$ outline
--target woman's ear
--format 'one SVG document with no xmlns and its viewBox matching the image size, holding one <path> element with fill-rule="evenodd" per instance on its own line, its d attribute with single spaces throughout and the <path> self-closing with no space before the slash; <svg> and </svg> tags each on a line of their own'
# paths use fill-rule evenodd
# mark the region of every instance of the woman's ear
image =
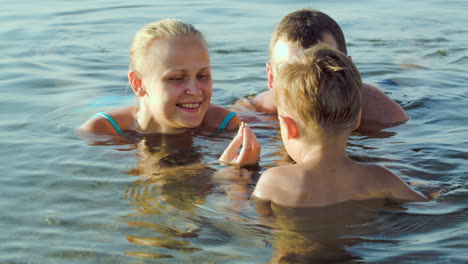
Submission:
<svg viewBox="0 0 468 264">
<path fill-rule="evenodd" d="M 268 82 L 268 88 L 271 89 L 273 88 L 274 77 L 273 76 L 272 70 L 270 66 L 270 64 L 268 61 L 266 64 L 266 70 Z"/>
<path fill-rule="evenodd" d="M 286 131 L 286 138 L 289 139 L 294 139 L 299 137 L 299 129 L 297 125 L 295 120 L 290 117 L 281 115 L 277 116 L 282 120 L 281 125 L 284 126 L 284 131 Z"/>
<path fill-rule="evenodd" d="M 142 86 L 142 81 L 135 71 L 130 71 L 128 75 L 129 82 L 131 86 L 134 93 L 139 97 L 143 97 L 146 93 L 145 89 Z"/>
</svg>

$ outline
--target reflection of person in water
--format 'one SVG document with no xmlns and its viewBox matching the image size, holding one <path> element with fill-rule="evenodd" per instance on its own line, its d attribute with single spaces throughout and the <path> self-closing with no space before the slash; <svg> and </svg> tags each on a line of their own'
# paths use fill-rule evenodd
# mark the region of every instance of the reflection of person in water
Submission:
<svg viewBox="0 0 468 264">
<path fill-rule="evenodd" d="M 187 211 L 193 210 L 197 204 L 202 204 L 205 196 L 210 193 L 213 186 L 212 177 L 214 170 L 205 164 L 201 162 L 202 154 L 197 151 L 197 147 L 193 145 L 193 138 L 191 134 L 184 133 L 177 135 L 170 135 L 158 134 L 145 137 L 138 145 L 138 150 L 139 160 L 137 168 L 127 172 L 131 175 L 143 177 L 135 181 L 135 188 L 152 189 L 151 193 L 166 205 L 170 205 L 180 210 Z"/>
<path fill-rule="evenodd" d="M 229 196 L 233 189 L 246 187 L 244 182 L 225 180 L 225 177 L 217 178 L 215 169 L 205 162 L 200 145 L 204 144 L 188 133 L 184 133 L 176 135 L 158 134 L 148 135 L 137 144 L 138 165 L 133 169 L 129 170 L 128 174 L 138 177 L 126 191 L 126 196 L 138 214 L 129 216 L 128 225 L 135 228 L 126 238 L 130 243 L 143 246 L 144 251 L 126 252 L 126 254 L 143 258 L 168 258 L 201 250 L 195 243 L 209 243 L 217 238 L 207 237 L 197 238 L 202 229 L 208 233 L 224 234 L 223 240 L 215 242 L 220 243 L 229 237 L 229 233 L 218 227 L 208 217 L 204 217 L 204 211 L 198 209 L 205 204 L 208 196 L 224 197 Z M 226 168 L 230 170 L 240 170 L 240 168 L 232 166 Z M 222 197 L 219 206 L 227 206 Z M 242 188 L 242 194 L 249 193 Z M 224 190 L 227 184 L 229 190 Z"/>
<path fill-rule="evenodd" d="M 212 191 L 214 185 L 212 179 L 214 170 L 201 162 L 202 156 L 193 142 L 192 133 L 183 133 L 178 135 L 156 134 L 149 135 L 137 144 L 139 159 L 138 166 L 127 173 L 139 177 L 126 192 L 126 196 L 138 212 L 135 218 L 128 222 L 129 226 L 137 227 L 152 231 L 149 235 L 142 236 L 134 235 L 128 235 L 127 240 L 133 244 L 148 246 L 156 247 L 153 253 L 151 249 L 144 252 L 126 252 L 127 255 L 144 258 L 173 258 L 171 254 L 165 254 L 164 249 L 168 249 L 172 252 L 185 253 L 191 253 L 202 249 L 190 246 L 190 242 L 181 238 L 197 238 L 200 227 L 190 219 L 199 206 L 205 203 L 205 199 Z"/>
</svg>

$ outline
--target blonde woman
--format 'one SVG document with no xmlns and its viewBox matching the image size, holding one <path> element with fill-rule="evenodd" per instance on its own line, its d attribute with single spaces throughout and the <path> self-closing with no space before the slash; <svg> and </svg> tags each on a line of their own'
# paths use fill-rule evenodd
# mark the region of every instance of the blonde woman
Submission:
<svg viewBox="0 0 468 264">
<path fill-rule="evenodd" d="M 218 133 L 226 129 L 235 129 L 239 127 L 240 120 L 235 114 L 219 106 L 211 105 L 212 85 L 210 58 L 206 43 L 201 33 L 192 25 L 177 19 L 165 19 L 148 24 L 138 31 L 133 40 L 130 51 L 130 61 L 128 79 L 132 90 L 139 99 L 139 105 L 111 111 L 107 113 L 98 113 L 81 127 L 81 132 L 86 134 L 113 135 L 129 138 L 142 136 L 155 133 L 166 134 L 180 134 L 194 129 L 211 133 Z M 260 150 L 260 146 L 250 127 L 241 128 L 240 138 L 248 140 L 245 149 L 240 156 L 232 155 L 223 161 L 239 164 L 247 164 L 256 163 Z"/>
</svg>

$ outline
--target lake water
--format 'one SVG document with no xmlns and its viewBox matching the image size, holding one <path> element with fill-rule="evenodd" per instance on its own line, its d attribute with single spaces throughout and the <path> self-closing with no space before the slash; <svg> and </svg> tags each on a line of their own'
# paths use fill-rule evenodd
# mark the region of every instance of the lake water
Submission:
<svg viewBox="0 0 468 264">
<path fill-rule="evenodd" d="M 468 263 L 468 184 L 468 56 L 467 1 L 428 0 L 424 1 L 296 1 L 292 4 L 284 1 L 161 1 L 1 1 L 0 56 L 1 71 L 0 110 L 0 151 L 3 174 L 0 178 L 0 241 L 0 263 L 267 263 L 285 251 L 314 251 L 315 262 L 302 262 L 293 256 L 283 258 L 282 263 Z M 254 175 L 253 182 L 217 179 L 213 174 L 225 168 L 215 161 L 233 135 L 228 133 L 215 138 L 205 136 L 181 137 L 187 144 L 183 155 L 165 159 L 166 164 L 176 161 L 177 166 L 158 167 L 154 165 L 168 149 L 157 139 L 134 145 L 92 144 L 75 136 L 75 129 L 93 114 L 133 102 L 126 78 L 129 45 L 134 34 L 142 25 L 171 16 L 192 23 L 204 33 L 210 45 L 214 80 L 213 102 L 228 107 L 236 100 L 266 90 L 266 76 L 264 71 L 270 34 L 283 15 L 303 7 L 313 7 L 328 13 L 343 27 L 348 43 L 348 50 L 366 82 L 377 86 L 404 107 L 411 119 L 405 124 L 374 133 L 353 134 L 348 153 L 353 159 L 385 166 L 409 182 L 417 183 L 414 188 L 437 198 L 428 203 L 391 206 L 384 210 L 373 211 L 364 206 L 350 212 L 332 208 L 311 214 L 318 216 L 312 221 L 290 223 L 285 219 L 276 221 L 259 217 L 246 199 L 259 175 Z M 263 146 L 258 172 L 282 162 L 284 153 L 276 131 L 277 123 L 269 117 L 259 115 L 260 122 L 253 126 Z M 169 137 L 163 141 L 179 140 Z"/>
</svg>

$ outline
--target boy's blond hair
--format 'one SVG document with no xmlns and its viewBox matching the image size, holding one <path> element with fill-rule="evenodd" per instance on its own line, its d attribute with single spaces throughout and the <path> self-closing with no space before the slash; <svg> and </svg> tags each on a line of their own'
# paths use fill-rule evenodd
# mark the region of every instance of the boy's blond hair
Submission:
<svg viewBox="0 0 468 264">
<path fill-rule="evenodd" d="M 279 73 L 275 79 L 274 88 L 275 99 L 280 115 L 283 110 L 298 122 L 304 129 L 303 133 L 319 133 L 325 136 L 330 136 L 352 132 L 358 120 L 361 107 L 361 96 L 362 84 L 359 72 L 350 59 L 344 54 L 323 44 L 321 44 L 301 53 L 279 68 Z"/>
<path fill-rule="evenodd" d="M 141 28 L 135 35 L 132 42 L 130 50 L 130 55 L 129 70 L 141 73 L 142 75 L 144 66 L 143 65 L 145 61 L 152 61 L 156 58 L 148 58 L 147 53 L 148 49 L 154 40 L 166 38 L 170 38 L 192 36 L 198 36 L 206 45 L 206 43 L 201 32 L 192 25 L 183 21 L 176 19 L 165 19 L 150 23 Z"/>
</svg>

